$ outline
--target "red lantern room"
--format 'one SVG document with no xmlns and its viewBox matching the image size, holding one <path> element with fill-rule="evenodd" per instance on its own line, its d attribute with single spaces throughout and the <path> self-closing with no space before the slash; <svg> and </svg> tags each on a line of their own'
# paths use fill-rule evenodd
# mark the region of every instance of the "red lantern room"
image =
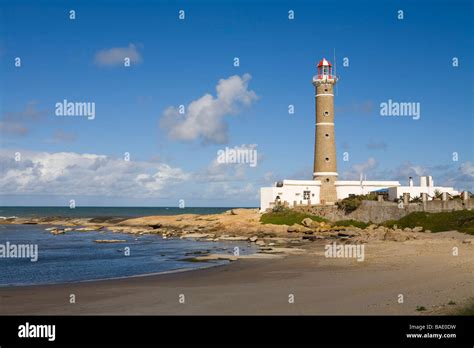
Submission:
<svg viewBox="0 0 474 348">
<path fill-rule="evenodd" d="M 331 63 L 324 58 L 319 62 L 319 63 L 317 67 L 318 71 L 318 79 L 333 79 L 334 77 L 332 74 L 332 67 Z"/>
</svg>

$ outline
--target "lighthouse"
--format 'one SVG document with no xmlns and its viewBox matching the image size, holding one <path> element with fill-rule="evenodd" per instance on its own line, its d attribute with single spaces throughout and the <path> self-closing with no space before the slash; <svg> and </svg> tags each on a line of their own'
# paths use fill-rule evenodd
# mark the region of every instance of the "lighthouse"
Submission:
<svg viewBox="0 0 474 348">
<path fill-rule="evenodd" d="M 260 191 L 260 211 L 264 212 L 276 208 L 280 209 L 281 206 L 294 208 L 327 205 L 332 205 L 341 200 L 352 195 L 366 195 L 370 193 L 380 194 L 381 190 L 388 193 L 388 198 L 396 207 L 398 203 L 392 202 L 401 196 L 406 197 L 419 197 L 423 199 L 434 196 L 436 191 L 448 193 L 452 195 L 460 194 L 452 187 L 435 187 L 431 178 L 426 176 L 420 177 L 420 186 L 415 186 L 411 177 L 408 186 L 403 186 L 399 181 L 383 180 L 354 180 L 338 180 L 336 157 L 335 130 L 334 97 L 334 87 L 338 79 L 333 71 L 331 63 L 324 58 L 317 64 L 317 72 L 312 81 L 315 88 L 315 142 L 312 181 L 308 172 L 308 180 L 298 180 L 286 179 L 275 182 L 273 187 L 262 187 Z M 308 116 L 308 125 L 311 120 Z M 328 207 L 330 211 L 334 207 Z"/>
<path fill-rule="evenodd" d="M 337 179 L 336 147 L 335 140 L 334 107 L 334 86 L 337 82 L 337 78 L 333 73 L 331 63 L 323 58 L 319 63 L 317 67 L 318 73 L 313 78 L 313 84 L 315 87 L 315 117 L 316 121 L 315 128 L 315 142 L 314 155 L 313 180 L 318 180 L 321 182 L 320 195 L 320 200 L 321 204 L 334 204 L 337 200 L 337 193 L 335 183 Z"/>
</svg>

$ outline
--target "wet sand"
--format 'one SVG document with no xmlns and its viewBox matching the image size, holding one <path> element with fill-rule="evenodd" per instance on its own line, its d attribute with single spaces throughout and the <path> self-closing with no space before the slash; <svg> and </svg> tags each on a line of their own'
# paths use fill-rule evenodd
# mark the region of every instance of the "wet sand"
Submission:
<svg viewBox="0 0 474 348">
<path fill-rule="evenodd" d="M 359 262 L 353 259 L 330 259 L 324 257 L 324 244 L 312 243 L 303 254 L 274 259 L 241 259 L 228 265 L 199 270 L 152 276 L 68 284 L 40 286 L 0 288 L 0 314 L 128 314 L 165 315 L 180 314 L 324 314 L 446 314 L 474 297 L 474 244 L 461 242 L 471 236 L 454 232 L 432 234 L 423 239 L 401 242 L 372 242 L 365 246 L 365 261 Z M 70 294 L 76 295 L 76 304 L 69 304 Z M 459 256 L 453 256 L 453 247 L 459 248 Z M 423 306 L 428 310 L 420 312 L 416 310 L 417 306 Z M 405 301 L 401 304 L 397 302 L 400 293 Z M 452 300 L 457 305 L 447 305 Z M 294 295 L 294 303 L 289 303 L 291 299 Z"/>
</svg>

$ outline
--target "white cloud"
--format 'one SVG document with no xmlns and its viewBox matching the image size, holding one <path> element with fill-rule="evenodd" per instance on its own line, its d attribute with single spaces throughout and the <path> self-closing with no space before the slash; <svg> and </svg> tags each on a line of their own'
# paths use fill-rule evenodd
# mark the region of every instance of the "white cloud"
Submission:
<svg viewBox="0 0 474 348">
<path fill-rule="evenodd" d="M 197 172 L 195 176 L 196 180 L 203 182 L 221 182 L 242 181 L 247 179 L 246 174 L 248 170 L 252 171 L 254 167 L 252 167 L 250 163 L 243 162 L 239 163 L 219 163 L 219 153 L 216 153 L 216 156 L 210 164 L 203 170 Z M 254 151 L 257 155 L 256 163 L 260 163 L 262 158 L 257 151 L 257 144 L 242 144 L 242 145 L 229 148 L 229 150 L 242 151 Z M 219 151 L 225 151 L 225 147 L 224 149 L 219 149 Z M 245 156 L 241 157 L 245 159 Z"/>
<path fill-rule="evenodd" d="M 188 180 L 190 176 L 178 168 L 174 168 L 167 164 L 141 161 L 126 161 L 95 154 L 82 154 L 70 152 L 60 152 L 56 153 L 21 151 L 22 160 L 18 162 L 14 161 L 13 151 L 1 150 L 0 155 L 0 194 L 33 194 L 66 195 L 140 197 L 160 197 L 166 192 L 170 185 Z"/>
<path fill-rule="evenodd" d="M 129 58 L 131 63 L 139 63 L 142 61 L 142 57 L 136 45 L 131 43 L 126 47 L 119 47 L 107 49 L 103 49 L 96 53 L 94 63 L 100 66 L 115 66 L 119 65 L 124 66 L 124 58 Z"/>
<path fill-rule="evenodd" d="M 474 178 L 474 163 L 470 162 L 466 162 L 461 164 L 460 169 L 461 173 L 464 175 Z"/>
<path fill-rule="evenodd" d="M 75 142 L 77 138 L 77 137 L 76 133 L 70 132 L 66 132 L 60 129 L 59 129 L 54 132 L 52 138 L 46 140 L 47 143 L 54 143 L 71 142 Z"/>
<path fill-rule="evenodd" d="M 374 158 L 370 157 L 366 162 L 362 163 L 354 164 L 346 175 L 346 176 L 351 177 L 354 179 L 359 179 L 361 173 L 362 174 L 366 174 L 371 175 L 368 172 L 375 170 L 375 169 L 378 165 L 377 161 Z"/>
<path fill-rule="evenodd" d="M 29 133 L 32 122 L 34 122 L 42 120 L 46 114 L 46 110 L 38 110 L 37 107 L 38 102 L 33 100 L 28 102 L 23 110 L 18 112 L 5 112 L 0 120 L 0 132 L 5 135 L 16 135 L 23 136 Z"/>
<path fill-rule="evenodd" d="M 459 190 L 473 190 L 474 184 L 474 163 L 468 161 L 460 164 L 459 166 L 449 165 L 444 165 L 424 166 L 407 161 L 401 164 L 394 169 L 378 170 L 378 164 L 373 158 L 369 158 L 367 162 L 354 165 L 340 177 L 343 179 L 359 179 L 359 173 L 367 174 L 367 180 L 395 180 L 399 181 L 403 184 L 407 184 L 409 176 L 413 178 L 418 185 L 419 176 L 432 175 L 436 186 L 449 186 Z"/>
<path fill-rule="evenodd" d="M 254 186 L 254 184 L 249 182 L 245 184 L 241 183 L 234 184 L 226 182 L 222 182 L 218 183 L 214 182 L 206 186 L 205 190 L 198 192 L 198 197 L 202 199 L 207 199 L 215 201 L 222 201 L 222 205 L 227 205 L 231 202 L 241 201 L 246 202 L 255 202 L 259 200 L 259 188 Z"/>
<path fill-rule="evenodd" d="M 223 144 L 228 142 L 228 126 L 225 120 L 225 115 L 236 114 L 242 106 L 249 106 L 258 98 L 255 92 L 248 89 L 248 84 L 251 78 L 250 74 L 244 74 L 242 77 L 235 75 L 225 79 L 220 79 L 216 87 L 217 97 L 207 94 L 188 104 L 185 114 L 180 114 L 178 108 L 174 107 L 168 107 L 164 112 L 160 121 L 160 126 L 164 129 L 168 131 L 168 135 L 173 139 L 183 141 L 192 141 L 200 138 L 204 143 L 210 143 Z"/>
<path fill-rule="evenodd" d="M 17 135 L 22 136 L 26 135 L 29 131 L 28 127 L 20 123 L 13 121 L 0 121 L 0 132 L 4 134 Z"/>
<path fill-rule="evenodd" d="M 399 166 L 396 170 L 396 176 L 400 178 L 400 177 L 407 178 L 411 176 L 421 176 L 426 175 L 428 174 L 427 169 L 422 166 L 418 165 L 414 165 L 408 162 L 406 162 Z"/>
<path fill-rule="evenodd" d="M 372 150 L 386 150 L 388 146 L 386 142 L 382 141 L 376 141 L 372 140 L 367 144 L 366 145 L 367 149 Z"/>
<path fill-rule="evenodd" d="M 275 178 L 275 174 L 273 172 L 269 171 L 264 174 L 263 177 L 262 181 L 265 183 L 273 184 L 276 180 Z"/>
</svg>

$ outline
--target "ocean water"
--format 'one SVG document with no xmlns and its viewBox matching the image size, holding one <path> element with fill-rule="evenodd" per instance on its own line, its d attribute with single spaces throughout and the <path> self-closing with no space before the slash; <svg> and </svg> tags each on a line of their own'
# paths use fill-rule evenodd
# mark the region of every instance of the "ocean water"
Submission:
<svg viewBox="0 0 474 348">
<path fill-rule="evenodd" d="M 124 217 L 122 218 L 155 215 L 201 214 L 217 214 L 232 209 L 231 207 L 224 208 L 206 207 L 192 207 L 188 208 L 168 207 L 78 207 L 71 209 L 68 207 L 0 207 L 0 217 L 9 217 L 13 216 L 20 217 L 46 217 L 50 216 L 65 217 L 75 217 L 79 218 L 84 217 Z"/>
<path fill-rule="evenodd" d="M 225 253 L 232 254 L 237 246 L 241 254 L 248 254 L 256 251 L 254 247 L 245 242 L 204 242 L 180 239 L 163 239 L 158 235 L 136 235 L 97 231 L 93 232 L 68 232 L 62 235 L 53 235 L 44 229 L 49 225 L 0 225 L 0 247 L 13 244 L 34 244 L 38 246 L 38 260 L 34 262 L 27 258 L 11 258 L 0 257 L 0 286 L 12 286 L 75 282 L 81 281 L 125 277 L 207 267 L 226 263 L 229 261 L 190 262 L 183 259 L 208 253 Z M 115 239 L 126 240 L 126 243 L 95 243 L 99 239 Z M 125 256 L 124 247 L 130 247 L 130 256 Z"/>
</svg>

